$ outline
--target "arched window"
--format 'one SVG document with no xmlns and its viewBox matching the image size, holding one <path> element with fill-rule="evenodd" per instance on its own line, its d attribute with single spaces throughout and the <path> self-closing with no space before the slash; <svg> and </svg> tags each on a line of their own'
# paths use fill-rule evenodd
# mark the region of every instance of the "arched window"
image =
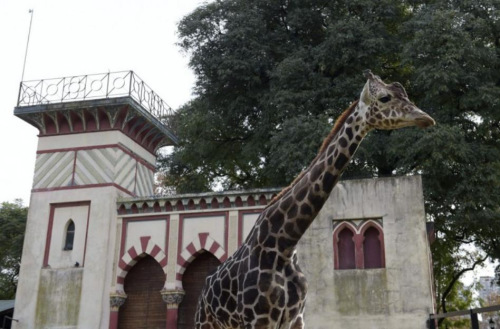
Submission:
<svg viewBox="0 0 500 329">
<path fill-rule="evenodd" d="M 350 220 L 340 221 L 335 224 L 335 228 L 333 234 L 334 267 L 336 270 L 355 269 L 366 269 L 385 268 L 384 233 L 381 219 L 369 219 L 367 220 L 362 220 L 361 223 Z"/>
<path fill-rule="evenodd" d="M 355 254 L 355 250 L 354 235 L 352 231 L 346 227 L 338 235 L 338 249 L 339 269 L 356 269 Z"/>
<path fill-rule="evenodd" d="M 363 241 L 364 264 L 364 268 L 382 268 L 382 251 L 380 237 L 380 232 L 374 227 L 370 227 L 364 232 Z"/>
<path fill-rule="evenodd" d="M 75 225 L 73 221 L 73 220 L 70 219 L 67 224 L 66 233 L 65 237 L 64 250 L 73 250 L 73 246 L 75 231 Z"/>
</svg>

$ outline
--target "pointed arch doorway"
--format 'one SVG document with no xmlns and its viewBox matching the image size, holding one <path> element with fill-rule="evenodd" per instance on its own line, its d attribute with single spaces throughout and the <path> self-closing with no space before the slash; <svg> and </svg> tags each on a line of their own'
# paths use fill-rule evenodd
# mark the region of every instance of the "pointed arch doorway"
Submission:
<svg viewBox="0 0 500 329">
<path fill-rule="evenodd" d="M 178 310 L 178 325 L 177 329 L 194 329 L 194 319 L 199 297 L 205 281 L 206 276 L 214 271 L 217 266 L 220 265 L 220 261 L 213 255 L 209 252 L 204 252 L 195 258 L 186 269 L 183 275 L 182 283 L 185 294 L 183 300 L 180 304 Z"/>
<path fill-rule="evenodd" d="M 146 255 L 130 270 L 125 278 L 124 287 L 127 298 L 124 304 L 120 309 L 118 319 L 118 328 L 123 329 L 166 329 L 166 305 L 163 301 L 160 292 L 164 285 L 166 277 L 161 266 L 153 257 Z"/>
</svg>

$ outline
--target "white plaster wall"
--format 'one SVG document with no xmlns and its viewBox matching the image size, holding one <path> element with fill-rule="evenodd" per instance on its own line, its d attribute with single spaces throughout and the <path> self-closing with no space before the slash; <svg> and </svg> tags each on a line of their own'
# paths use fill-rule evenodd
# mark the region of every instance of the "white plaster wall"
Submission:
<svg viewBox="0 0 500 329">
<path fill-rule="evenodd" d="M 238 233 L 237 235 L 239 224 L 238 211 L 232 210 L 233 211 L 229 211 L 228 230 L 228 246 L 226 251 L 228 256 L 232 254 L 237 250 L 238 246 Z"/>
<path fill-rule="evenodd" d="M 177 259 L 178 251 L 179 225 L 179 214 L 171 214 L 170 217 L 170 223 L 168 245 L 168 256 L 169 262 L 167 265 L 167 281 L 165 287 L 166 289 L 170 289 L 181 288 L 176 286 L 176 269 L 177 261 L 171 261 Z"/>
<path fill-rule="evenodd" d="M 209 236 L 217 242 L 223 248 L 225 248 L 225 241 L 224 236 L 226 227 L 225 222 L 225 216 L 221 215 L 217 215 L 213 216 L 187 217 L 183 218 L 182 246 L 183 251 L 191 242 L 199 240 L 198 233 L 209 233 Z"/>
<path fill-rule="evenodd" d="M 46 269 L 42 269 L 51 203 L 66 203 L 84 201 L 90 201 L 90 211 L 88 232 L 89 240 L 86 251 L 86 261 L 83 270 L 78 328 L 107 328 L 109 324 L 109 298 L 116 232 L 116 198 L 123 193 L 112 187 L 103 187 L 32 193 L 24 243 L 18 290 L 16 295 L 15 318 L 20 320 L 12 328 L 21 329 L 36 328 L 35 323 L 37 308 L 37 299 L 41 274 Z M 55 299 L 61 299 L 65 296 L 54 296 Z M 68 271 L 74 270 L 68 267 Z M 56 323 L 51 327 L 57 327 Z"/>
<path fill-rule="evenodd" d="M 15 318 L 20 321 L 13 324 L 13 328 L 36 328 L 35 319 L 43 322 L 46 328 L 109 328 L 109 297 L 114 279 L 117 260 L 115 247 L 118 230 L 116 211 L 116 201 L 118 197 L 128 197 L 125 193 L 112 186 L 102 187 L 91 188 L 72 188 L 61 190 L 50 190 L 32 193 L 30 202 L 15 309 Z M 119 144 L 151 165 L 155 165 L 156 157 L 119 131 L 99 132 L 40 137 L 38 141 L 38 151 L 80 148 Z M 54 285 L 54 278 L 68 278 L 77 272 L 81 293 L 78 300 L 70 300 L 78 305 L 78 319 L 70 319 L 73 324 L 68 326 L 63 323 L 53 323 L 66 318 L 57 316 L 46 317 L 39 313 L 48 308 L 37 307 L 37 301 L 57 300 L 64 301 L 68 290 Z M 66 208 L 57 208 L 55 213 L 48 264 L 58 268 L 43 268 L 44 253 L 47 236 L 51 204 L 73 203 L 85 201 L 91 204 L 85 211 L 82 207 Z M 61 251 L 63 240 L 61 230 L 65 225 L 69 216 L 76 224 L 75 247 L 70 256 Z M 85 251 L 85 263 L 79 261 L 85 244 L 80 229 L 87 225 L 87 217 L 89 218 L 87 231 L 88 237 Z M 123 159 L 123 166 L 136 164 L 136 159 L 130 160 L 128 153 Z M 84 266 L 77 269 L 73 267 L 66 267 L 68 262 L 73 265 L 77 261 Z M 146 172 L 144 177 L 151 179 L 153 174 Z M 165 241 L 165 230 L 163 230 L 163 241 Z M 43 299 L 38 298 L 42 290 Z M 144 188 L 145 194 L 151 188 Z"/>
<path fill-rule="evenodd" d="M 103 132 L 89 132 L 78 134 L 73 134 L 53 136 L 44 136 L 39 138 L 38 143 L 38 151 L 42 151 L 58 149 L 75 148 L 93 146 L 99 146 L 113 144 L 121 144 L 148 162 L 152 165 L 155 165 L 156 161 L 156 157 L 152 154 L 143 148 L 126 135 L 119 131 L 105 131 Z"/>
<path fill-rule="evenodd" d="M 242 243 L 246 238 L 250 232 L 254 225 L 260 214 L 261 213 L 247 213 L 242 215 Z"/>
<path fill-rule="evenodd" d="M 124 249 L 126 253 L 126 251 L 133 246 L 141 246 L 140 237 L 147 236 L 151 237 L 150 243 L 156 244 L 161 247 L 164 252 L 166 252 L 165 247 L 166 238 L 167 222 L 165 218 L 160 220 L 152 220 L 136 221 L 128 222 L 127 227 L 126 248 Z M 137 251 L 140 252 L 141 248 Z"/>
<path fill-rule="evenodd" d="M 417 176 L 407 177 L 347 181 L 339 183 L 332 193 L 328 201 L 299 244 L 298 250 L 299 262 L 309 282 L 309 289 L 306 306 L 305 321 L 307 328 L 313 329 L 358 328 L 381 329 L 426 329 L 426 320 L 433 309 L 433 301 L 431 287 L 430 251 L 427 240 L 421 178 Z M 369 270 L 334 270 L 333 259 L 333 219 L 383 218 L 386 268 Z"/>
<path fill-rule="evenodd" d="M 73 267 L 76 262 L 83 265 L 84 259 L 85 245 L 87 233 L 87 221 L 89 213 L 89 206 L 85 205 L 86 206 L 79 206 L 56 208 L 54 214 L 49 256 L 48 259 L 48 263 L 51 268 L 64 268 Z M 74 221 L 75 227 L 73 246 L 73 250 L 64 250 L 64 246 L 66 238 L 66 231 L 68 222 L 70 219 Z"/>
</svg>

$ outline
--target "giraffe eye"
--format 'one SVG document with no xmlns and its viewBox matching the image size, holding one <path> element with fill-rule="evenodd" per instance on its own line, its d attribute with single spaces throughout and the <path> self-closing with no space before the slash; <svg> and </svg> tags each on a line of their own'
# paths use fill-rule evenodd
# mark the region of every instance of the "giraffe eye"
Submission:
<svg viewBox="0 0 500 329">
<path fill-rule="evenodd" d="M 380 98 L 379 97 L 379 101 L 383 102 L 381 103 L 386 103 L 390 101 L 391 100 L 391 96 L 389 95 L 385 96 L 384 96 Z"/>
</svg>

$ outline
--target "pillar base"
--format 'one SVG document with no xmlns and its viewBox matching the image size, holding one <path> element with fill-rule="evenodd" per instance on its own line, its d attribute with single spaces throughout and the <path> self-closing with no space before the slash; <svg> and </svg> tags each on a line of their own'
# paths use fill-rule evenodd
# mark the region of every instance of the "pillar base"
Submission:
<svg viewBox="0 0 500 329">
<path fill-rule="evenodd" d="M 172 329 L 177 329 L 178 311 L 178 306 L 182 301 L 185 294 L 184 290 L 169 290 L 165 289 L 161 291 L 163 301 L 167 304 L 167 328 Z"/>
</svg>

